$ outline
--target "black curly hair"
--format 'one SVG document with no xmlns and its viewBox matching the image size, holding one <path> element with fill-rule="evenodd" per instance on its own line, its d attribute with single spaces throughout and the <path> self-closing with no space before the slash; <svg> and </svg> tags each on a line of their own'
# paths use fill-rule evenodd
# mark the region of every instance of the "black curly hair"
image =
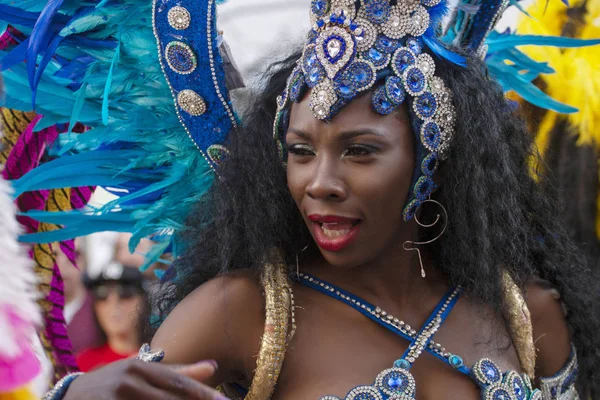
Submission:
<svg viewBox="0 0 600 400">
<path fill-rule="evenodd" d="M 538 158 L 524 123 L 508 106 L 500 86 L 488 77 L 485 66 L 480 60 L 469 57 L 467 67 L 460 67 L 443 60 L 436 60 L 437 73 L 451 90 L 458 117 L 450 157 L 445 163 L 446 179 L 434 196 L 449 212 L 447 233 L 430 247 L 436 265 L 444 271 L 453 285 L 462 285 L 470 297 L 502 310 L 501 270 L 507 269 L 520 287 L 535 277 L 547 280 L 558 290 L 566 307 L 573 341 L 578 350 L 582 398 L 600 398 L 600 323 L 598 314 L 594 312 L 596 283 L 589 279 L 588 270 L 557 218 L 561 214 L 555 203 L 556 193 L 550 180 L 540 176 L 539 182 L 532 178 L 531 161 Z M 246 113 L 245 127 L 232 133 L 229 144 L 230 156 L 220 169 L 220 176 L 207 196 L 191 215 L 188 224 L 189 249 L 176 263 L 177 279 L 161 295 L 158 303 L 163 313 L 167 313 L 184 297 L 204 282 L 234 269 L 249 268 L 260 271 L 271 249 L 280 248 L 292 266 L 296 255 L 312 239 L 288 190 L 285 170 L 272 135 L 272 126 L 276 110 L 276 97 L 282 92 L 299 54 L 272 65 L 263 89 Z"/>
</svg>

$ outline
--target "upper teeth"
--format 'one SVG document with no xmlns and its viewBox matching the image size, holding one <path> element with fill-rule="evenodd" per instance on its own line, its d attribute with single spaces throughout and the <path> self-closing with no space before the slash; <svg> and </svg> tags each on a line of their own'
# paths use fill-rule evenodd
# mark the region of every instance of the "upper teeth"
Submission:
<svg viewBox="0 0 600 400">
<path fill-rule="evenodd" d="M 342 237 L 349 233 L 350 231 L 350 229 L 335 230 L 331 230 L 326 228 L 323 225 L 322 229 L 325 235 L 329 237 Z"/>
</svg>

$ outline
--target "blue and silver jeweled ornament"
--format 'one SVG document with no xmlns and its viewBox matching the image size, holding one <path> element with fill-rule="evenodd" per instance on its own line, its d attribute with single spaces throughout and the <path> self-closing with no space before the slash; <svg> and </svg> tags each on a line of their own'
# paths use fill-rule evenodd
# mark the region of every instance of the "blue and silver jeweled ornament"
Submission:
<svg viewBox="0 0 600 400">
<path fill-rule="evenodd" d="M 168 66 L 176 73 L 184 75 L 191 74 L 196 69 L 197 63 L 196 55 L 191 47 L 184 43 L 179 41 L 175 41 L 168 43 L 165 49 L 165 56 Z"/>
</svg>

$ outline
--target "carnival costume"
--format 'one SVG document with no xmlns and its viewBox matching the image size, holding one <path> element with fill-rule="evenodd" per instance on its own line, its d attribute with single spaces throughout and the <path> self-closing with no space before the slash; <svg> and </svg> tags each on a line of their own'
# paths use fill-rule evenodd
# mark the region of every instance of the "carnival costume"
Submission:
<svg viewBox="0 0 600 400">
<path fill-rule="evenodd" d="M 22 134 L 15 137 L 7 165 L 34 152 L 26 173 L 15 167 L 14 185 L 26 221 L 33 221 L 22 241 L 34 243 L 60 242 L 67 248 L 71 238 L 103 230 L 132 232 L 131 250 L 142 237 L 151 237 L 157 244 L 148 256 L 147 266 L 166 251 L 176 256 L 183 250 L 179 235 L 191 205 L 202 200 L 227 153 L 227 135 L 239 123 L 228 92 L 240 85 L 216 26 L 216 4 L 214 0 L 52 0 L 41 6 L 37 0 L 22 0 L 17 7 L 12 0 L 0 0 L 0 17 L 7 25 L 3 40 L 2 69 L 7 88 L 6 107 L 28 121 Z M 545 95 L 530 82 L 548 67 L 527 57 L 514 46 L 526 44 L 551 44 L 567 47 L 599 42 L 490 33 L 508 3 L 503 1 L 464 2 L 453 11 L 441 0 L 312 0 L 310 10 L 311 28 L 302 57 L 279 98 L 273 133 L 284 162 L 286 155 L 281 143 L 289 117 L 289 107 L 311 89 L 310 106 L 316 118 L 328 121 L 361 92 L 373 90 L 373 109 L 384 116 L 406 102 L 417 139 L 417 166 L 409 202 L 405 205 L 404 218 L 409 221 L 436 188 L 432 178 L 441 160 L 451 156 L 451 143 L 456 115 L 450 91 L 436 74 L 436 60 L 442 59 L 464 66 L 465 58 L 451 48 L 485 57 L 490 73 L 507 89 L 513 89 L 534 104 L 563 113 L 576 110 Z M 483 360 L 470 367 L 431 340 L 461 293 L 456 287 L 440 303 L 423 329 L 416 331 L 364 301 L 305 274 L 297 276 L 300 282 L 337 298 L 411 342 L 408 352 L 370 385 L 353 388 L 346 399 L 413 399 L 417 389 L 409 368 L 425 350 L 471 378 L 480 386 L 483 399 L 540 399 L 542 394 L 531 386 L 535 356 L 529 318 L 521 295 L 509 276 L 505 277 L 507 316 L 525 375 L 502 371 L 490 360 Z M 266 297 L 266 326 L 254 380 L 247 392 L 240 388 L 246 399 L 270 399 L 285 355 L 287 339 L 294 333 L 293 300 L 285 264 L 267 265 L 262 279 Z M 50 258 L 45 266 L 38 260 L 38 269 L 51 269 L 44 282 L 54 301 L 46 314 L 46 337 L 55 362 L 69 372 L 76 371 L 62 327 L 64 321 L 56 311 L 62 303 L 59 272 Z M 548 398 L 577 399 L 574 384 L 577 368 L 575 352 L 562 373 L 542 383 Z M 92 187 L 103 186 L 119 198 L 98 209 L 84 207 Z M 47 397 L 60 399 L 76 375 L 67 375 Z M 144 347 L 139 357 L 145 361 L 159 361 L 161 356 Z"/>
</svg>

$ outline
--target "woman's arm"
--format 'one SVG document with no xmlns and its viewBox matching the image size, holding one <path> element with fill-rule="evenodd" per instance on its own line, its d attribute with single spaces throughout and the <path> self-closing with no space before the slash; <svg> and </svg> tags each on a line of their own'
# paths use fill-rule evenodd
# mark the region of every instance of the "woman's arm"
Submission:
<svg viewBox="0 0 600 400">
<path fill-rule="evenodd" d="M 260 348 L 260 339 L 264 331 L 264 302 L 258 277 L 249 272 L 240 272 L 211 280 L 197 289 L 184 299 L 171 313 L 157 332 L 152 342 L 152 349 L 161 349 L 165 351 L 164 364 L 185 364 L 197 362 L 201 360 L 215 360 L 219 367 L 217 373 L 209 382 L 215 386 L 227 381 L 251 380 Z"/>
<path fill-rule="evenodd" d="M 531 314 L 534 344 L 537 350 L 536 369 L 536 375 L 537 379 L 554 376 L 566 366 L 572 351 L 569 329 L 566 320 L 562 304 L 555 290 L 545 281 L 537 280 L 527 285 L 525 297 Z"/>
<path fill-rule="evenodd" d="M 164 363 L 146 363 L 135 360 L 126 360 L 114 363 L 75 379 L 64 396 L 65 400 L 83 399 L 92 400 L 105 400 L 142 398 L 148 400 L 179 399 L 220 400 L 227 399 L 212 388 L 220 383 L 231 380 L 250 381 L 254 370 L 264 324 L 263 301 L 259 282 L 249 273 L 237 273 L 215 279 L 199 287 L 177 306 L 158 331 L 152 343 L 153 350 L 161 349 L 165 351 Z"/>
</svg>

